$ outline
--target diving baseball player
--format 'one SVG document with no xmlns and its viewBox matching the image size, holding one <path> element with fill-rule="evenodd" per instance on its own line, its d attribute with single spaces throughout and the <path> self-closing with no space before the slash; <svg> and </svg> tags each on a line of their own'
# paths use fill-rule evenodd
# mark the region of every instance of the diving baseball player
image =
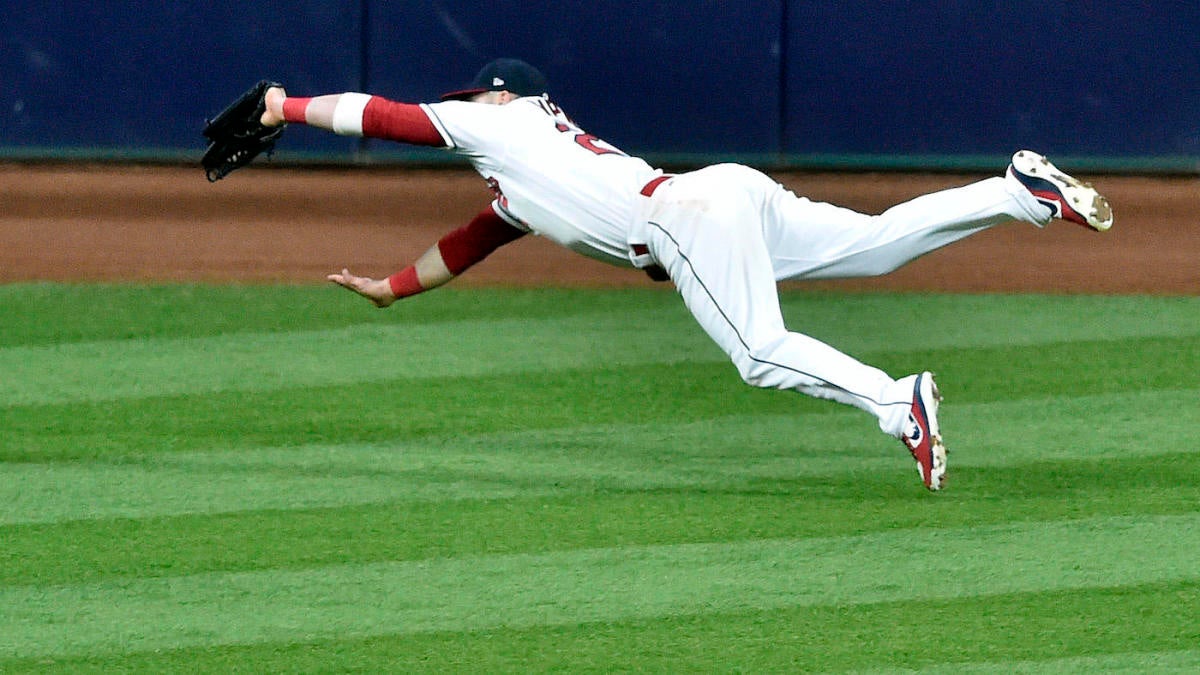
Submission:
<svg viewBox="0 0 1200 675">
<path fill-rule="evenodd" d="M 517 59 L 499 59 L 486 65 L 468 88 L 443 95 L 441 103 L 407 104 L 357 92 L 294 98 L 278 86 L 266 90 L 261 124 L 303 123 L 344 135 L 372 137 L 447 149 L 469 160 L 494 192 L 494 200 L 467 224 L 441 238 L 413 264 L 382 280 L 355 275 L 346 269 L 328 278 L 381 306 L 444 284 L 501 246 L 534 232 L 581 254 L 618 266 L 638 268 L 674 284 L 693 316 L 733 362 L 744 381 L 752 386 L 792 390 L 860 408 L 874 416 L 883 432 L 902 440 L 916 461 L 925 487 L 940 490 L 946 477 L 946 453 L 938 423 L 939 392 L 929 371 L 896 379 L 817 340 L 785 328 L 777 293 L 778 280 L 843 278 L 885 274 L 926 253 L 993 226 L 1015 220 L 1042 226 L 1059 217 L 1102 232 L 1112 226 L 1112 208 L 1092 187 L 1069 176 L 1032 151 L 1017 152 L 1006 175 L 919 197 L 873 216 L 796 196 L 759 171 L 737 164 L 720 164 L 677 175 L 667 174 L 580 129 L 546 94 L 545 80 L 537 69 Z"/>
</svg>

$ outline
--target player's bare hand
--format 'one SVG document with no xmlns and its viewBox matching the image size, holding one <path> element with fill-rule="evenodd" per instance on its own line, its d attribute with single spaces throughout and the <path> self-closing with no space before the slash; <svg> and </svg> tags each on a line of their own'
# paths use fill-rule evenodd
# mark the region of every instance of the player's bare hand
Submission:
<svg viewBox="0 0 1200 675">
<path fill-rule="evenodd" d="M 260 119 L 261 123 L 265 126 L 272 127 L 278 126 L 285 121 L 283 110 L 283 102 L 286 97 L 286 93 L 284 89 L 280 87 L 271 87 L 265 92 L 263 100 L 265 109 Z"/>
<path fill-rule="evenodd" d="M 366 298 L 378 307 L 383 308 L 392 304 L 396 299 L 392 292 L 391 287 L 387 279 L 374 279 L 354 275 L 344 268 L 340 273 L 328 274 L 326 279 Z"/>
</svg>

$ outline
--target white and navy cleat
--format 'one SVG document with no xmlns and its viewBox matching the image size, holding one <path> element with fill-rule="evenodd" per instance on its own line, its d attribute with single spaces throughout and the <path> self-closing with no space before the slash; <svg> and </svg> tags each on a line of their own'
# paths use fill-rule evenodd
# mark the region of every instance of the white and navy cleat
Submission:
<svg viewBox="0 0 1200 675">
<path fill-rule="evenodd" d="M 942 440 L 937 415 L 938 408 L 941 398 L 931 373 L 925 371 L 916 377 L 912 406 L 909 416 L 908 427 L 901 439 L 916 461 L 924 485 L 931 491 L 938 491 L 945 484 L 947 464 L 947 452 Z"/>
<path fill-rule="evenodd" d="M 1013 156 L 1009 171 L 1039 202 L 1051 209 L 1052 216 L 1099 231 L 1107 231 L 1113 225 L 1113 212 L 1108 200 L 1088 183 L 1080 181 L 1057 168 L 1040 154 L 1027 150 L 1021 150 Z"/>
</svg>

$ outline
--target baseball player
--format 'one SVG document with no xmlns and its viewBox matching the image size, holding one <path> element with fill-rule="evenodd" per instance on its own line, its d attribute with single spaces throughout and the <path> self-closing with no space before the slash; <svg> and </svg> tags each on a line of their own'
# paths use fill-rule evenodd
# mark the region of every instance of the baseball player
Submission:
<svg viewBox="0 0 1200 675">
<path fill-rule="evenodd" d="M 654 278 L 672 281 L 692 315 L 733 362 L 744 381 L 752 386 L 791 390 L 857 407 L 874 416 L 882 432 L 902 440 L 916 461 L 925 487 L 940 490 L 946 477 L 946 453 L 938 423 L 939 391 L 929 371 L 896 379 L 813 338 L 785 328 L 777 293 L 778 280 L 858 277 L 885 274 L 922 255 L 987 228 L 1014 220 L 1042 226 L 1057 217 L 1103 232 L 1112 225 L 1112 209 L 1101 195 L 1031 151 L 1016 152 L 1006 175 L 919 197 L 873 216 L 796 196 L 759 171 L 738 164 L 720 164 L 677 175 L 668 174 L 581 129 L 546 93 L 545 79 L 535 67 L 517 59 L 500 59 L 485 65 L 468 88 L 444 94 L 440 102 L 408 104 L 358 92 L 295 98 L 278 86 L 267 90 L 261 124 L 303 123 L 344 135 L 372 137 L 447 149 L 468 159 L 494 192 L 494 200 L 467 224 L 441 238 L 411 265 L 381 280 L 357 275 L 345 269 L 327 278 L 381 306 L 445 284 L 500 247 L 533 232 L 577 252 L 614 265 L 643 269 Z"/>
</svg>

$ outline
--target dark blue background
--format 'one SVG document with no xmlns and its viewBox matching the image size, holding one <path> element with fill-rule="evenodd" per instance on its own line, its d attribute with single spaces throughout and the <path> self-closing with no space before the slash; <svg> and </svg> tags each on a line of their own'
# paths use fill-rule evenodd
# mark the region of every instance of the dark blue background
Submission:
<svg viewBox="0 0 1200 675">
<path fill-rule="evenodd" d="M 1076 157 L 1197 160 L 1200 146 L 1200 3 L 942 0 L 920 3 L 772 0 L 600 3 L 589 0 L 352 2 L 305 1 L 251 5 L 220 0 L 203 4 L 149 1 L 21 3 L 0 4 L 0 150 L 10 155 L 171 157 L 201 151 L 203 120 L 262 76 L 281 80 L 294 95 L 364 90 L 407 101 L 429 100 L 468 81 L 482 63 L 501 54 L 526 58 L 546 71 L 553 96 L 584 128 L 629 151 L 665 157 L 738 157 L 787 162 L 830 156 L 947 158 L 1004 155 L 1021 146 Z M 343 159 L 418 157 L 397 144 L 364 143 L 298 127 L 282 143 L 288 154 Z"/>
</svg>

